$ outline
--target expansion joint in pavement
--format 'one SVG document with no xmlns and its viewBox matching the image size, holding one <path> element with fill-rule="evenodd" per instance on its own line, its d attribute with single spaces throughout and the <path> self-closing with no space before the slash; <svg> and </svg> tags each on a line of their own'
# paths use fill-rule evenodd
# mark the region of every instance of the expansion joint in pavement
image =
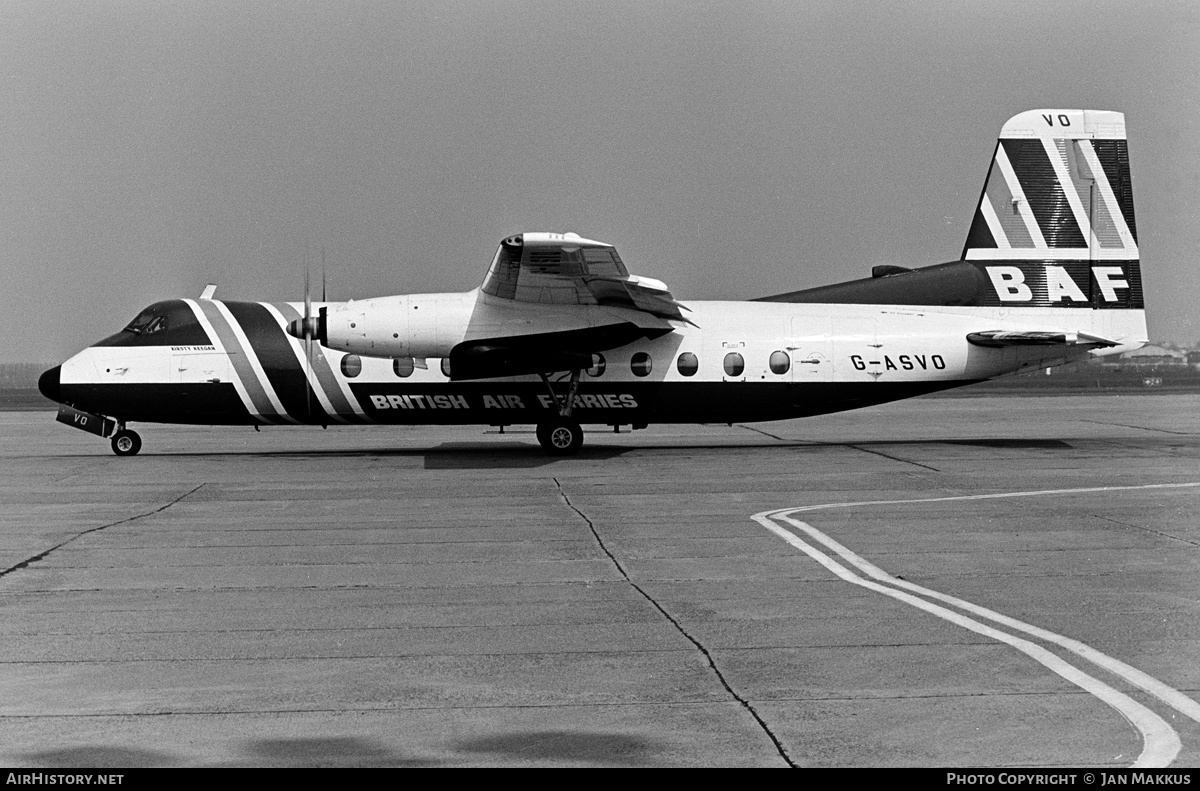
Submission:
<svg viewBox="0 0 1200 791">
<path fill-rule="evenodd" d="M 742 424 L 736 424 L 741 428 L 781 441 L 786 441 L 784 438 L 772 433 L 753 426 Z"/>
<path fill-rule="evenodd" d="M 710 669 L 728 694 L 735 700 L 750 714 L 773 744 L 782 759 L 792 768 L 799 768 L 789 755 L 784 746 L 752 704 L 735 690 L 718 668 L 710 651 L 642 587 L 632 580 L 624 567 L 613 553 L 607 547 L 591 519 L 570 501 L 559 480 L 552 478 L 557 488 L 559 496 L 566 506 L 579 516 L 587 525 L 600 549 L 609 559 L 625 581 L 659 612 L 676 630 L 698 650 L 705 659 Z"/>
<path fill-rule="evenodd" d="M 941 472 L 941 470 L 931 466 L 878 451 L 853 444 L 846 444 L 847 447 L 863 452 L 872 454 L 903 463 L 912 465 L 936 472 Z"/>
<path fill-rule="evenodd" d="M 4 576 L 44 559 L 56 550 L 86 535 L 160 513 L 171 507 L 196 492 L 206 484 L 202 483 L 192 489 L 159 507 L 147 512 L 85 530 L 40 553 L 20 562 L 9 568 L 0 571 L 0 578 Z"/>
</svg>

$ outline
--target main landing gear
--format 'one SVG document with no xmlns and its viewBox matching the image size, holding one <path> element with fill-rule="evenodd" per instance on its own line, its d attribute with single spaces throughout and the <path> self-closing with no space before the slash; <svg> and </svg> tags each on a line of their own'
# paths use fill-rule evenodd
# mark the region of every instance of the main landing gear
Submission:
<svg viewBox="0 0 1200 791">
<path fill-rule="evenodd" d="M 577 454 L 583 443 L 583 431 L 579 424 L 569 419 L 561 417 L 537 424 L 536 433 L 539 442 L 548 454 L 565 456 Z"/>
<path fill-rule="evenodd" d="M 565 399 L 556 393 L 547 375 L 540 374 L 558 408 L 558 416 L 539 423 L 536 428 L 537 439 L 547 454 L 555 456 L 568 456 L 577 454 L 583 443 L 583 432 L 581 426 L 571 418 L 575 397 L 579 382 L 581 371 L 577 369 L 571 371 L 570 386 Z"/>
<path fill-rule="evenodd" d="M 136 432 L 126 429 L 123 426 L 111 436 L 111 446 L 114 453 L 119 456 L 131 456 L 135 455 L 140 451 L 142 444 L 141 438 Z"/>
</svg>

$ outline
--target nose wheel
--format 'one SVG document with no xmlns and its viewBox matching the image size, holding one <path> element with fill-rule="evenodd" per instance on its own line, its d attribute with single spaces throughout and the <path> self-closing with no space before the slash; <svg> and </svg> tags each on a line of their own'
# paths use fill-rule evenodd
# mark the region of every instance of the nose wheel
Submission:
<svg viewBox="0 0 1200 791">
<path fill-rule="evenodd" d="M 543 448 L 549 455 L 562 456 L 576 455 L 583 443 L 583 431 L 579 424 L 567 418 L 556 418 L 537 425 L 536 435 Z"/>
<path fill-rule="evenodd" d="M 111 442 L 112 449 L 115 454 L 119 456 L 131 456 L 135 455 L 140 451 L 142 444 L 140 437 L 136 432 L 126 429 L 121 429 L 112 435 Z"/>
</svg>

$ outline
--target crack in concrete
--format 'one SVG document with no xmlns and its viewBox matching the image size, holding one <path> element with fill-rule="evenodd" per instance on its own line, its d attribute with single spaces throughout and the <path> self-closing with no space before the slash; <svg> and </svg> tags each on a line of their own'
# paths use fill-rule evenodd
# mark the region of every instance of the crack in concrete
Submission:
<svg viewBox="0 0 1200 791">
<path fill-rule="evenodd" d="M 701 642 L 687 631 L 677 619 L 639 585 L 632 580 L 624 567 L 604 543 L 591 519 L 572 503 L 565 492 L 560 481 L 555 476 L 553 480 L 563 502 L 586 523 L 598 545 L 627 583 L 659 612 L 688 641 L 702 654 L 711 670 L 727 693 L 749 713 L 772 743 L 780 756 L 790 768 L 800 768 L 790 756 L 782 743 L 751 703 L 734 689 L 717 666 L 711 653 Z"/>
<path fill-rule="evenodd" d="M 891 460 L 913 465 L 929 470 L 937 472 L 941 472 L 941 470 L 931 466 L 894 456 L 878 451 L 852 444 L 848 444 L 845 446 L 864 452 L 880 456 Z"/>
<path fill-rule="evenodd" d="M 1196 546 L 1200 546 L 1200 542 L 1195 541 L 1166 533 L 1149 528 L 1103 516 L 1098 514 L 1090 514 L 1091 517 L 1095 518 L 1121 526 L 1159 536 L 1168 539 Z"/>
<path fill-rule="evenodd" d="M 1176 431 L 1164 429 L 1105 421 L 1090 419 L 1079 418 L 1080 422 L 1090 423 L 1100 425 L 1124 427 L 1146 431 L 1156 432 L 1182 436 L 1199 436 L 1193 432 Z"/>
<path fill-rule="evenodd" d="M 36 555 L 0 572 L 0 578 L 44 559 L 56 550 L 86 535 L 160 513 L 193 494 L 206 484 L 202 483 L 189 491 L 179 496 L 162 506 L 151 511 L 85 530 Z"/>
<path fill-rule="evenodd" d="M 781 441 L 787 441 L 786 439 L 777 435 L 749 425 L 741 424 L 737 424 L 739 428 L 741 428 Z"/>
</svg>

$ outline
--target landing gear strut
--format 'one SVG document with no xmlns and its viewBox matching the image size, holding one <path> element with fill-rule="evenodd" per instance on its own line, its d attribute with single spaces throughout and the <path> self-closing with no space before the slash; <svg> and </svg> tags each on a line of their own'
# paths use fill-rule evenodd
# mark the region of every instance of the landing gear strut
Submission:
<svg viewBox="0 0 1200 791">
<path fill-rule="evenodd" d="M 571 370 L 570 386 L 565 399 L 556 393 L 546 374 L 540 374 L 558 408 L 558 416 L 539 423 L 536 428 L 536 435 L 540 444 L 549 455 L 564 456 L 575 455 L 583 445 L 583 432 L 581 426 L 571 418 L 575 395 L 578 387 L 581 370 Z"/>
<path fill-rule="evenodd" d="M 140 437 L 136 432 L 126 429 L 122 426 L 111 436 L 111 446 L 114 453 L 119 456 L 131 456 L 135 455 L 140 451 L 142 444 Z"/>
</svg>

